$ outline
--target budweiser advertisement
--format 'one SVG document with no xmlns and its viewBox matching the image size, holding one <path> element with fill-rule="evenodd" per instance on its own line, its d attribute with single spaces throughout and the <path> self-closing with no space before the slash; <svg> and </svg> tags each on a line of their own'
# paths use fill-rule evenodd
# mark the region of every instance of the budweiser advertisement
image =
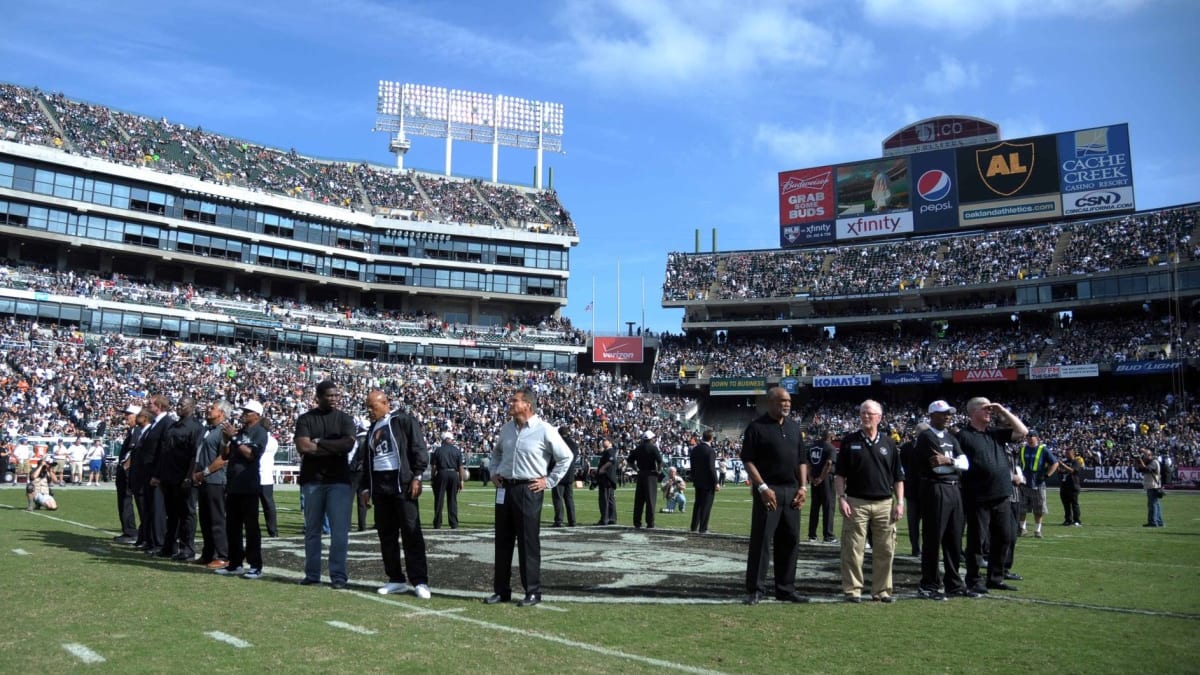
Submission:
<svg viewBox="0 0 1200 675">
<path fill-rule="evenodd" d="M 643 337 L 594 337 L 593 342 L 593 363 L 628 363 L 639 364 L 643 362 Z"/>
<path fill-rule="evenodd" d="M 958 383 L 994 381 L 1016 381 L 1018 370 L 1015 368 L 983 368 L 985 369 L 953 370 L 953 382 Z"/>
</svg>

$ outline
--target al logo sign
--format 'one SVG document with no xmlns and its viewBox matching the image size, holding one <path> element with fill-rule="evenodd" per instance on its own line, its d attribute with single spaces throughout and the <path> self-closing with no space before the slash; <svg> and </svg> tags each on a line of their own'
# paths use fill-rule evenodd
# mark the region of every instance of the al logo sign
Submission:
<svg viewBox="0 0 1200 675">
<path fill-rule="evenodd" d="M 1007 197 L 1014 195 L 1024 188 L 1032 175 L 1036 155 L 1034 143 L 1017 143 L 1003 142 L 998 144 L 975 151 L 977 168 L 982 181 L 987 188 L 996 194 Z"/>
</svg>

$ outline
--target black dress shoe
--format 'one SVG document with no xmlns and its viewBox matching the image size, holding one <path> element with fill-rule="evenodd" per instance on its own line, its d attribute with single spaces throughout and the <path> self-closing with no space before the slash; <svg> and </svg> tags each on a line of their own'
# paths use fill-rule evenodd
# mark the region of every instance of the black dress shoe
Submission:
<svg viewBox="0 0 1200 675">
<path fill-rule="evenodd" d="M 524 598 L 517 603 L 518 607 L 527 607 L 536 605 L 540 603 L 542 599 L 540 594 L 527 594 Z"/>
<path fill-rule="evenodd" d="M 113 538 L 114 543 L 123 544 L 132 544 L 136 543 L 136 539 L 133 537 L 122 535 Z"/>
<path fill-rule="evenodd" d="M 845 594 L 844 597 L 844 601 L 848 603 L 856 604 L 860 604 L 862 601 L 861 597 L 857 595 Z"/>
<path fill-rule="evenodd" d="M 986 586 L 978 584 L 976 584 L 969 587 L 968 590 L 969 592 L 974 593 L 980 596 L 986 595 L 988 591 Z"/>
<path fill-rule="evenodd" d="M 1011 591 L 1017 591 L 1018 588 L 1009 584 L 1002 582 L 988 582 L 986 586 L 989 589 Z"/>
<path fill-rule="evenodd" d="M 188 562 L 192 561 L 194 557 L 194 553 L 190 553 L 178 552 L 171 556 L 171 560 L 182 562 Z"/>
<path fill-rule="evenodd" d="M 563 527 L 563 523 L 559 522 L 555 522 L 557 523 L 552 523 L 551 527 L 558 528 L 559 528 Z"/>
<path fill-rule="evenodd" d="M 775 596 L 777 601 L 792 603 L 807 603 L 811 600 L 807 597 L 795 592 L 787 594 L 778 594 Z"/>
<path fill-rule="evenodd" d="M 171 551 L 167 549 L 163 548 L 154 553 L 155 557 L 171 559 L 176 555 L 176 552 Z"/>
<path fill-rule="evenodd" d="M 1018 574 L 1010 572 L 1006 572 L 1004 575 L 1004 580 L 1023 580 L 1022 576 Z"/>
<path fill-rule="evenodd" d="M 135 542 L 134 547 L 137 550 L 144 551 L 150 548 L 150 545 L 144 542 Z"/>
<path fill-rule="evenodd" d="M 947 595 L 953 595 L 968 598 L 978 598 L 983 597 L 984 594 L 970 588 L 964 588 L 964 589 L 951 593 L 947 593 Z"/>
<path fill-rule="evenodd" d="M 303 578 L 295 583 L 302 586 L 317 585 L 321 583 L 319 579 L 315 580 L 313 579 Z"/>
<path fill-rule="evenodd" d="M 760 603 L 762 596 L 762 594 L 758 592 L 752 592 L 747 595 L 743 601 L 743 604 L 750 605 L 756 605 Z"/>
<path fill-rule="evenodd" d="M 331 589 L 336 590 L 347 590 L 349 587 L 347 581 L 332 581 L 330 585 Z"/>
<path fill-rule="evenodd" d="M 504 594 L 496 593 L 489 596 L 483 600 L 483 604 L 491 605 L 510 602 L 512 597 L 508 594 Z"/>
</svg>

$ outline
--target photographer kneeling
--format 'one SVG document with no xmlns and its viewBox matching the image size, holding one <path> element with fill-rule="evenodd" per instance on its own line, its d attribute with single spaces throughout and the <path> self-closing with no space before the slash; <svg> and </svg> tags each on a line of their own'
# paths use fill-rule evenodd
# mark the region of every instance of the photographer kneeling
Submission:
<svg viewBox="0 0 1200 675">
<path fill-rule="evenodd" d="M 53 477 L 53 470 L 54 460 L 48 453 L 30 473 L 26 488 L 28 503 L 27 510 L 31 511 L 42 508 L 52 511 L 57 510 L 58 506 L 50 490 L 50 481 Z"/>
</svg>

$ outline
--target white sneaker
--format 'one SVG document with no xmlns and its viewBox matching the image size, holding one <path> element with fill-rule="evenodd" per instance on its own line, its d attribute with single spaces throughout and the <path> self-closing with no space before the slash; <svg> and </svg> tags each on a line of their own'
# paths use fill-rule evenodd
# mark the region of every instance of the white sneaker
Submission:
<svg viewBox="0 0 1200 675">
<path fill-rule="evenodd" d="M 383 595 L 406 593 L 410 590 L 410 586 L 405 582 L 389 582 L 384 586 L 377 589 L 377 593 Z"/>
<path fill-rule="evenodd" d="M 254 580 L 259 579 L 263 576 L 262 568 L 250 568 L 243 574 L 241 578 Z"/>
<path fill-rule="evenodd" d="M 234 567 L 225 566 L 214 570 L 215 574 L 226 576 L 241 575 L 243 571 L 242 566 Z"/>
<path fill-rule="evenodd" d="M 414 593 L 418 599 L 427 600 L 431 598 L 431 591 L 427 584 L 417 584 L 414 588 Z"/>
</svg>

